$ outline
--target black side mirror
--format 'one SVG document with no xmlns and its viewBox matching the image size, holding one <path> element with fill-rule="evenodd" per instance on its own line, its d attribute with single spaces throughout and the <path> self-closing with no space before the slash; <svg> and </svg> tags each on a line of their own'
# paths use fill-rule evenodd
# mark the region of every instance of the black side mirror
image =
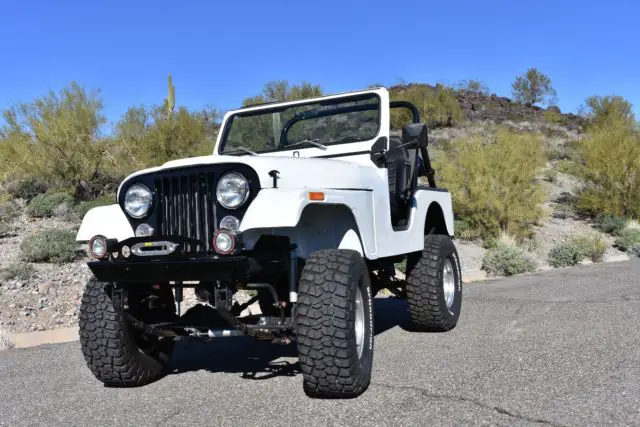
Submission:
<svg viewBox="0 0 640 427">
<path fill-rule="evenodd" d="M 428 144 L 428 129 L 426 124 L 422 123 L 413 123 L 405 125 L 402 129 L 402 139 L 403 145 L 408 145 L 412 143 L 416 143 L 418 148 L 426 148 Z"/>
</svg>

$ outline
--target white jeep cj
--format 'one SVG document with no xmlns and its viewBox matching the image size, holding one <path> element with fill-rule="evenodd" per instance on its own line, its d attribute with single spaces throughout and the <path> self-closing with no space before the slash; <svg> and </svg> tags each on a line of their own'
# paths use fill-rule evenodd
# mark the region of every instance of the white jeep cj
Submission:
<svg viewBox="0 0 640 427">
<path fill-rule="evenodd" d="M 297 343 L 305 393 L 315 397 L 354 397 L 367 390 L 372 370 L 374 342 L 373 296 L 385 288 L 408 301 L 410 317 L 416 330 L 445 331 L 455 328 L 461 309 L 461 271 L 454 243 L 451 196 L 445 189 L 437 188 L 427 150 L 428 136 L 415 105 L 390 99 L 384 88 L 297 101 L 276 103 L 240 109 L 225 114 L 213 155 L 179 160 L 132 174 L 118 187 L 117 204 L 92 209 L 85 215 L 76 240 L 87 243 L 94 261 L 87 263 L 95 277 L 87 284 L 80 310 L 81 347 L 88 366 L 98 379 L 109 386 L 145 385 L 166 373 L 174 340 L 184 335 L 204 339 L 248 335 L 282 344 Z M 184 287 L 193 288 L 207 315 L 195 321 L 189 312 L 179 315 Z M 414 120 L 394 136 L 390 128 L 391 109 L 407 109 Z M 233 296 L 238 290 L 254 290 L 252 299 L 240 305 Z M 395 264 L 406 260 L 406 280 L 396 279 Z M 262 314 L 241 316 L 246 308 L 258 301 Z M 424 177 L 427 185 L 419 185 L 419 177 Z"/>
</svg>

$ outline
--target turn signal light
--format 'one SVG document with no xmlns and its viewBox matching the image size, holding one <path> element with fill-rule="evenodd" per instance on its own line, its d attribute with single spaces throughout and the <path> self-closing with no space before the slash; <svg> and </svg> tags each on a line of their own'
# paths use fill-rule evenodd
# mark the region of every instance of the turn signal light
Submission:
<svg viewBox="0 0 640 427">
<path fill-rule="evenodd" d="M 325 199 L 325 193 L 323 192 L 309 192 L 308 195 L 309 200 L 316 201 L 324 201 Z"/>
</svg>

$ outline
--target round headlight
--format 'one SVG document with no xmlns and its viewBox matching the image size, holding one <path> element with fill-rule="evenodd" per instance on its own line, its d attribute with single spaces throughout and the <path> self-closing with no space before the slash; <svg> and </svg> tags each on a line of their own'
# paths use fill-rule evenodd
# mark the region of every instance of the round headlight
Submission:
<svg viewBox="0 0 640 427">
<path fill-rule="evenodd" d="M 134 218 L 142 218 L 148 214 L 151 207 L 153 198 L 152 194 L 146 186 L 139 184 L 137 184 L 130 187 L 125 194 L 124 204 L 124 208 L 128 214 Z"/>
<path fill-rule="evenodd" d="M 92 256 L 97 259 L 101 259 L 107 255 L 107 242 L 105 237 L 101 236 L 94 236 L 91 240 L 89 244 L 89 249 Z"/>
<path fill-rule="evenodd" d="M 235 209 L 242 205 L 247 199 L 249 195 L 249 186 L 247 181 L 244 176 L 238 173 L 233 172 L 225 175 L 220 179 L 217 185 L 216 194 L 218 202 L 224 207 L 228 209 Z"/>
</svg>

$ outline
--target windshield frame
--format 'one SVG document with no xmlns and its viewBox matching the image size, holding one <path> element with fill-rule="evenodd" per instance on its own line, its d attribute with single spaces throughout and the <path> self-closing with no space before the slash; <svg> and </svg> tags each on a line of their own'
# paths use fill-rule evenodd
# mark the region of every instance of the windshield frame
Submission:
<svg viewBox="0 0 640 427">
<path fill-rule="evenodd" d="M 246 109 L 241 109 L 230 112 L 225 118 L 224 123 L 224 128 L 220 134 L 215 153 L 222 155 L 242 155 L 247 153 L 236 152 L 236 150 L 226 153 L 224 151 L 228 135 L 231 130 L 234 118 L 239 117 L 247 117 L 265 115 L 273 113 L 285 111 L 290 108 L 316 104 L 320 107 L 375 98 L 377 102 L 372 110 L 377 109 L 377 115 L 376 119 L 377 129 L 373 137 L 362 140 L 344 142 L 324 141 L 317 141 L 327 146 L 327 148 L 352 144 L 359 144 L 368 142 L 372 143 L 379 138 L 383 127 L 383 99 L 378 91 L 373 90 L 344 94 L 294 101 L 276 103 L 250 107 Z M 258 155 L 273 153 L 280 153 L 312 149 L 319 150 L 315 146 L 310 144 L 291 147 L 286 146 L 279 148 L 256 151 Z M 331 116 L 330 114 L 321 115 L 321 117 Z M 349 111 L 344 111 L 341 113 L 349 113 Z M 340 109 L 349 107 L 337 107 Z M 355 107 L 354 112 L 359 111 Z M 281 131 L 285 130 L 284 126 Z"/>
</svg>

